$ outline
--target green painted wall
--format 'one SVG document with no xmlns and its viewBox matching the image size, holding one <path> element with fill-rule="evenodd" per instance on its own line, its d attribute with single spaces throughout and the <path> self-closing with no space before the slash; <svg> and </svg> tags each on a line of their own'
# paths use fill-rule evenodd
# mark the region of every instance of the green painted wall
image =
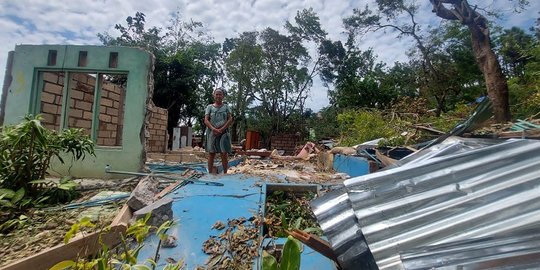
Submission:
<svg viewBox="0 0 540 270">
<path fill-rule="evenodd" d="M 139 171 L 145 158 L 144 141 L 145 116 L 147 112 L 147 103 L 153 91 L 152 85 L 153 55 L 141 49 L 124 47 L 87 46 L 67 45 L 18 45 L 15 49 L 12 71 L 13 79 L 7 94 L 4 125 L 17 124 L 27 113 L 35 113 L 39 100 L 38 83 L 37 79 L 39 71 L 92 72 L 121 73 L 128 75 L 125 103 L 124 123 L 121 147 L 104 147 L 96 146 L 96 157 L 88 157 L 83 161 L 75 162 L 67 172 L 71 164 L 62 165 L 58 162 L 53 162 L 51 173 L 55 174 L 70 175 L 77 177 L 91 177 L 102 178 L 106 176 L 104 169 L 106 165 L 110 164 L 113 170 L 132 171 Z M 57 50 L 56 66 L 47 66 L 49 50 Z M 79 51 L 88 51 L 86 67 L 78 67 Z M 109 68 L 109 56 L 111 52 L 118 52 L 118 64 L 116 68 Z"/>
</svg>

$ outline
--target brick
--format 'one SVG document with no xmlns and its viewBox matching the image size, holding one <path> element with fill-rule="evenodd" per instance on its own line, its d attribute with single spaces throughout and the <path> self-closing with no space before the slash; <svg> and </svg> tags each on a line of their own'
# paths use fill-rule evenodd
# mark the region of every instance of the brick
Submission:
<svg viewBox="0 0 540 270">
<path fill-rule="evenodd" d="M 98 133 L 98 137 L 101 138 L 110 138 L 111 136 L 111 132 L 109 131 L 104 130 L 100 130 Z"/>
<path fill-rule="evenodd" d="M 113 101 L 110 99 L 106 98 L 102 98 L 101 101 L 101 106 L 112 107 L 113 107 Z"/>
<path fill-rule="evenodd" d="M 114 109 L 114 108 L 107 107 L 106 109 L 106 113 L 109 115 L 116 116 L 118 116 L 118 109 Z"/>
<path fill-rule="evenodd" d="M 84 111 L 83 114 L 83 118 L 89 120 L 93 120 L 93 113 L 89 111 Z"/>
<path fill-rule="evenodd" d="M 91 111 L 92 107 L 92 103 L 83 101 L 77 101 L 75 104 L 75 108 L 77 108 L 82 109 L 87 111 Z"/>
<path fill-rule="evenodd" d="M 53 114 L 57 114 L 59 106 L 47 103 L 42 103 L 42 106 L 41 111 L 47 113 Z"/>
<path fill-rule="evenodd" d="M 118 109 L 120 104 L 118 101 L 113 101 L 113 103 L 112 107 Z"/>
<path fill-rule="evenodd" d="M 82 118 L 83 116 L 83 111 L 78 109 L 70 109 L 69 113 L 70 119 L 71 117 L 78 118 Z"/>
<path fill-rule="evenodd" d="M 100 106 L 100 114 L 106 114 L 106 107 L 102 106 Z"/>
<path fill-rule="evenodd" d="M 110 123 L 112 119 L 113 118 L 109 115 L 105 114 L 100 114 L 99 116 L 99 120 L 102 121 Z"/>
<path fill-rule="evenodd" d="M 107 130 L 116 130 L 117 125 L 111 124 L 107 124 Z"/>
<path fill-rule="evenodd" d="M 43 92 L 41 96 L 41 100 L 42 102 L 49 103 L 53 104 L 55 100 L 55 95 L 50 93 L 44 92 Z"/>
<path fill-rule="evenodd" d="M 42 91 L 58 95 L 62 95 L 63 90 L 63 86 L 55 84 L 49 83 L 46 82 L 44 85 L 44 90 Z"/>
<path fill-rule="evenodd" d="M 91 128 L 91 121 L 82 119 L 77 119 L 75 125 L 76 123 L 76 127 L 78 127 L 87 129 Z"/>
<path fill-rule="evenodd" d="M 111 83 L 107 81 L 104 81 L 102 86 L 102 90 L 104 91 L 111 92 L 113 91 L 114 85 Z"/>
<path fill-rule="evenodd" d="M 77 90 L 73 90 L 70 92 L 70 96 L 72 99 L 79 100 L 83 100 L 84 94 L 84 92 Z"/>
<path fill-rule="evenodd" d="M 93 103 L 94 99 L 94 94 L 92 93 L 85 93 L 84 96 L 83 100 L 89 102 Z"/>
<path fill-rule="evenodd" d="M 43 122 L 46 123 L 51 123 L 51 124 L 55 123 L 55 115 L 53 114 L 46 113 L 42 113 L 43 119 L 44 117 Z"/>
<path fill-rule="evenodd" d="M 58 83 L 58 75 L 56 73 L 48 72 L 43 72 L 43 80 L 47 82 L 50 82 L 55 84 Z"/>
<path fill-rule="evenodd" d="M 54 104 L 60 105 L 62 102 L 62 96 L 55 96 L 55 100 Z"/>
<path fill-rule="evenodd" d="M 122 89 L 121 87 L 117 85 L 113 85 L 112 89 L 110 90 L 118 94 L 121 94 L 122 93 Z"/>
<path fill-rule="evenodd" d="M 111 122 L 115 124 L 118 124 L 119 122 L 119 118 L 115 116 L 112 116 L 111 118 Z"/>
<path fill-rule="evenodd" d="M 111 98 L 113 100 L 119 101 L 120 99 L 120 95 L 116 93 L 110 92 L 109 94 L 109 98 Z"/>
</svg>

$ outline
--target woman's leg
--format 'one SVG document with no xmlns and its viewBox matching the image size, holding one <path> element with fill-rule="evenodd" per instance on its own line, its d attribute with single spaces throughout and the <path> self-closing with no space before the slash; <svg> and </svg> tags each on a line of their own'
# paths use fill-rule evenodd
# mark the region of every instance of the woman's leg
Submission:
<svg viewBox="0 0 540 270">
<path fill-rule="evenodd" d="M 224 152 L 226 153 L 221 153 L 221 158 L 223 170 L 224 175 L 225 174 L 227 174 L 228 166 L 228 153 Z"/>
<path fill-rule="evenodd" d="M 214 165 L 215 153 L 208 153 L 209 157 L 208 155 L 208 172 L 211 174 L 215 174 L 214 168 L 213 163 Z"/>
</svg>

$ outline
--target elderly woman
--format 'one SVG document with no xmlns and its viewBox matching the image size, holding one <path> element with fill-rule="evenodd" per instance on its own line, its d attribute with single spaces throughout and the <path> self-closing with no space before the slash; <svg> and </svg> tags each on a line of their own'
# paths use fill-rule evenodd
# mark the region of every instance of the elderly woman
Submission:
<svg viewBox="0 0 540 270">
<path fill-rule="evenodd" d="M 206 138 L 205 151 L 209 153 L 208 164 L 208 169 L 209 173 L 215 173 L 214 164 L 215 154 L 220 152 L 223 169 L 223 173 L 226 174 L 228 169 L 228 153 L 230 153 L 232 149 L 231 144 L 231 139 L 228 127 L 233 121 L 230 107 L 225 103 L 223 101 L 226 92 L 220 88 L 216 88 L 213 92 L 214 103 L 206 106 L 204 122 L 206 126 Z"/>
</svg>

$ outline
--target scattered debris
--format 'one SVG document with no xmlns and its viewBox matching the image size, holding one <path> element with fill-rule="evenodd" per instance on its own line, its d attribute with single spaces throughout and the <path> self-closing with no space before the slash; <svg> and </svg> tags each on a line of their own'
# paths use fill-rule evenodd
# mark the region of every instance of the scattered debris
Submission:
<svg viewBox="0 0 540 270">
<path fill-rule="evenodd" d="M 208 254 L 209 256 L 205 263 L 205 266 L 200 266 L 195 269 L 211 269 L 220 270 L 228 269 L 249 270 L 253 268 L 253 262 L 254 258 L 258 257 L 259 248 L 261 241 L 259 233 L 261 217 L 252 217 L 248 220 L 242 216 L 241 218 L 228 220 L 226 230 L 218 236 L 212 236 L 204 242 L 202 248 L 205 254 Z M 217 224 L 224 225 L 221 221 L 217 221 L 213 228 Z"/>
<path fill-rule="evenodd" d="M 172 219 L 173 216 L 172 205 L 173 200 L 170 198 L 163 198 L 133 213 L 133 218 L 136 219 L 142 218 L 151 212 L 151 216 L 147 224 L 158 227 L 165 222 Z"/>
<path fill-rule="evenodd" d="M 153 177 L 147 176 L 138 182 L 139 183 L 135 188 L 131 194 L 130 198 L 129 198 L 127 203 L 132 210 L 136 211 L 141 209 L 153 203 L 155 197 L 158 192 L 159 186 L 159 181 Z"/>
<path fill-rule="evenodd" d="M 218 230 L 223 230 L 221 229 L 225 228 L 225 224 L 222 221 L 218 221 L 210 228 Z"/>
<path fill-rule="evenodd" d="M 163 248 L 172 248 L 177 246 L 177 239 L 176 237 L 171 235 L 167 235 L 164 239 L 161 240 L 161 242 L 160 246 Z"/>
<path fill-rule="evenodd" d="M 287 230 L 298 229 L 317 234 L 322 236 L 322 231 L 316 220 L 310 208 L 309 203 L 316 195 L 314 192 L 288 192 L 280 190 L 277 190 L 267 195 L 266 208 L 265 224 L 268 231 L 267 234 L 271 237 L 285 237 L 288 235 Z"/>
</svg>

